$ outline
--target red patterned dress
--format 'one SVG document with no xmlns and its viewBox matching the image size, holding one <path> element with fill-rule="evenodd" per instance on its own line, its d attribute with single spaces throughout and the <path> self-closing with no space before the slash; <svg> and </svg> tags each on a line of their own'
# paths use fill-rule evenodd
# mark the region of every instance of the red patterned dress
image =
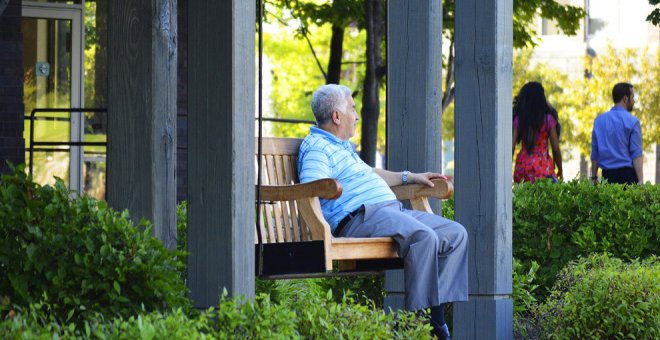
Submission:
<svg viewBox="0 0 660 340">
<path fill-rule="evenodd" d="M 532 153 L 528 153 L 527 148 L 523 140 L 519 153 L 516 158 L 514 177 L 514 182 L 519 183 L 523 181 L 528 181 L 533 182 L 537 179 L 544 178 L 551 178 L 556 181 L 557 177 L 554 168 L 554 162 L 548 151 L 548 140 L 550 130 L 555 127 L 557 123 L 553 116 L 548 113 L 540 129 L 537 133 L 534 147 Z M 513 121 L 513 127 L 519 130 L 519 123 L 517 115 Z"/>
</svg>

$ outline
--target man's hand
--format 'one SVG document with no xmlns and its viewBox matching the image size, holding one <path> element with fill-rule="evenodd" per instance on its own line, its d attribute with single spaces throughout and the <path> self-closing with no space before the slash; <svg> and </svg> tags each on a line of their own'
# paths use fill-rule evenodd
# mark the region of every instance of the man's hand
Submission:
<svg viewBox="0 0 660 340">
<path fill-rule="evenodd" d="M 413 183 L 424 184 L 430 187 L 434 187 L 434 183 L 430 180 L 437 179 L 443 179 L 451 182 L 450 176 L 445 175 L 437 173 L 426 172 L 424 173 L 410 173 L 408 176 L 408 182 Z"/>
</svg>

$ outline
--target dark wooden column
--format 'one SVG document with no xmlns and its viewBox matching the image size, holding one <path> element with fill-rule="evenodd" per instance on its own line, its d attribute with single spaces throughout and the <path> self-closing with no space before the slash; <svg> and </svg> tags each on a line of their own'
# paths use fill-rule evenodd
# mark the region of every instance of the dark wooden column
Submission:
<svg viewBox="0 0 660 340">
<path fill-rule="evenodd" d="M 109 1 L 108 14 L 108 158 L 108 178 L 107 199 L 111 206 L 117 209 L 128 208 L 134 221 L 144 217 L 153 222 L 155 235 L 169 248 L 176 247 L 175 193 L 174 180 L 176 92 L 176 0 L 147 0 L 143 1 L 123 0 Z"/>
<path fill-rule="evenodd" d="M 455 202 L 456 220 L 466 226 L 470 238 L 469 261 L 469 285 L 470 301 L 454 304 L 454 336 L 458 339 L 509 339 L 513 337 L 512 320 L 512 301 L 510 297 L 512 289 L 512 205 L 511 200 L 512 178 L 511 166 L 512 110 L 511 80 L 512 62 L 512 0 L 462 0 L 456 2 L 455 26 L 456 40 L 456 74 L 455 121 L 456 151 Z"/>
<path fill-rule="evenodd" d="M 255 125 L 255 2 L 236 0 L 227 1 L 200 0 L 188 2 L 188 231 L 188 283 L 195 306 L 202 308 L 218 304 L 218 298 L 225 287 L 231 295 L 253 297 L 255 274 L 254 265 L 255 181 L 254 177 Z"/>
<path fill-rule="evenodd" d="M 441 1 L 426 0 L 428 1 L 388 1 L 388 41 L 387 62 L 388 66 L 387 101 L 387 169 L 394 171 L 409 170 L 413 172 L 441 171 L 441 103 L 442 91 L 441 82 L 442 62 L 441 58 L 442 16 L 442 8 Z M 399 271 L 389 271 L 386 275 L 385 285 L 388 292 L 385 303 L 392 308 L 404 308 L 404 289 L 403 272 Z M 436 213 L 440 213 L 438 201 L 431 203 Z"/>
<path fill-rule="evenodd" d="M 22 0 L 9 2 L 0 0 L 0 71 L 0 118 L 0 174 L 10 173 L 10 169 L 6 162 L 9 161 L 15 165 L 25 163 L 25 142 L 23 138 L 24 121 L 23 86 L 23 72 L 21 21 L 21 12 Z"/>
</svg>

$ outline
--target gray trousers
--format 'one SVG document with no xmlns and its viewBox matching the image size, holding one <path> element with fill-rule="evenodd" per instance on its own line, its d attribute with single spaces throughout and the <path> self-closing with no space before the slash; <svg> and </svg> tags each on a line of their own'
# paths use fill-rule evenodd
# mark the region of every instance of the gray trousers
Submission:
<svg viewBox="0 0 660 340">
<path fill-rule="evenodd" d="M 461 224 L 434 214 L 404 209 L 399 201 L 388 201 L 372 205 L 366 205 L 361 208 L 359 213 L 348 222 L 339 236 L 348 237 L 379 237 L 386 236 L 393 237 L 399 248 L 399 253 L 404 262 L 405 292 L 405 305 L 407 310 L 418 310 L 448 302 L 468 300 L 468 285 L 467 262 L 468 239 L 467 232 Z"/>
</svg>

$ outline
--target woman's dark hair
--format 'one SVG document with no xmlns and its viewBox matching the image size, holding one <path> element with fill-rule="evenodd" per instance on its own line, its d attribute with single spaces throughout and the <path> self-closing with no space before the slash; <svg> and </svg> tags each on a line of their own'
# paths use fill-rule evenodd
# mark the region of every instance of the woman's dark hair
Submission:
<svg viewBox="0 0 660 340">
<path fill-rule="evenodd" d="M 561 130 L 561 126 L 559 122 L 558 116 L 558 112 L 557 111 L 553 106 L 548 104 L 549 108 L 549 114 L 555 119 L 556 123 L 555 127 L 557 134 L 558 138 L 560 136 Z"/>
<path fill-rule="evenodd" d="M 528 153 L 532 153 L 535 143 L 537 134 L 544 122 L 546 115 L 556 111 L 549 106 L 546 99 L 543 86 L 538 82 L 527 82 L 520 90 L 518 94 L 515 98 L 513 112 L 514 116 L 518 115 L 518 132 L 518 141 L 522 141 L 527 149 Z"/>
</svg>

